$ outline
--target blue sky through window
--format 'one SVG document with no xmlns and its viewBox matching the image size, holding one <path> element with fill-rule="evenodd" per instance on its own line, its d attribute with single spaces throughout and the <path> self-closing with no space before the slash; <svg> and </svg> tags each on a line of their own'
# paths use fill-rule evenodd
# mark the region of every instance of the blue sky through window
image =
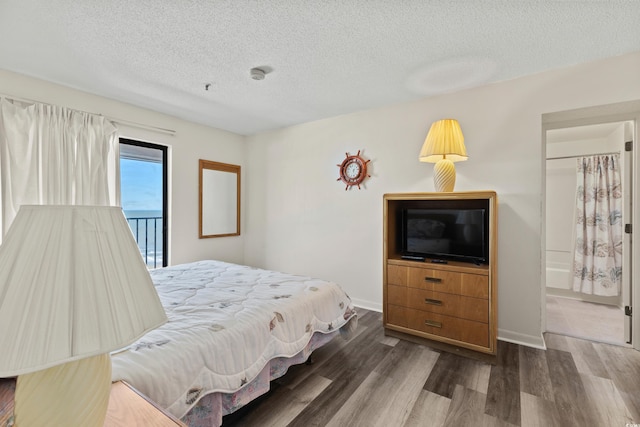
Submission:
<svg viewBox="0 0 640 427">
<path fill-rule="evenodd" d="M 149 161 L 132 160 L 121 158 L 120 162 L 121 176 L 121 197 L 122 207 L 125 212 L 138 211 L 155 211 L 159 213 L 162 211 L 162 164 Z"/>
</svg>

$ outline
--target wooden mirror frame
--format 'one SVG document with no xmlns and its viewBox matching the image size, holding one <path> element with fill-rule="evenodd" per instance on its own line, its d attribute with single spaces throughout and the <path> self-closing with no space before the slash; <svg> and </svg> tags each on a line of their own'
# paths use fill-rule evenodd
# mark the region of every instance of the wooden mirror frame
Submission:
<svg viewBox="0 0 640 427">
<path fill-rule="evenodd" d="M 240 235 L 241 183 L 241 166 L 223 163 L 199 159 L 199 238 L 208 238 Z M 217 190 L 207 183 L 217 176 L 210 174 L 209 179 L 205 179 L 205 172 L 209 170 L 226 174 L 235 174 L 235 179 L 231 176 L 220 175 L 221 180 L 217 180 L 219 184 L 227 185 L 225 191 L 215 191 Z M 216 212 L 222 221 L 212 226 L 206 226 L 206 219 L 212 217 Z M 226 212 L 219 211 L 215 212 L 211 210 L 214 206 L 217 208 L 226 209 Z M 233 193 L 235 189 L 235 200 L 233 200 Z M 235 216 L 232 208 L 235 207 Z M 235 227 L 232 223 L 235 218 Z"/>
</svg>

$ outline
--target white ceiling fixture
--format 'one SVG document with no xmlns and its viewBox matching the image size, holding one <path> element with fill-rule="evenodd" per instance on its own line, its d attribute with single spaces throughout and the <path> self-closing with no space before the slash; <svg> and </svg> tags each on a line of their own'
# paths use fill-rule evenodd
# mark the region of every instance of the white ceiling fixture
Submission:
<svg viewBox="0 0 640 427">
<path fill-rule="evenodd" d="M 487 0 L 465 1 L 407 0 L 354 0 L 310 2 L 306 0 L 194 0 L 187 2 L 163 0 L 114 0 L 88 1 L 54 0 L 1 0 L 0 5 L 0 68 L 21 73 L 222 129 L 246 135 L 343 114 L 416 99 L 623 54 L 640 51 L 640 0 L 589 1 L 585 0 Z M 246 71 L 256 67 L 268 75 L 268 83 L 256 85 Z M 215 91 L 201 89 L 215 75 Z M 255 64 L 268 64 L 279 71 L 273 74 L 263 66 Z"/>
</svg>

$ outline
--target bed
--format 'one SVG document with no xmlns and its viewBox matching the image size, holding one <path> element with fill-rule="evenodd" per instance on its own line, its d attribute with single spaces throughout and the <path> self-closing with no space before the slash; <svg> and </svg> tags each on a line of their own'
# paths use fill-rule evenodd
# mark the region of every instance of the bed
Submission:
<svg viewBox="0 0 640 427">
<path fill-rule="evenodd" d="M 166 324 L 150 332 L 128 347 L 112 354 L 112 380 L 124 380 L 146 395 L 158 405 L 182 420 L 191 427 L 220 426 L 223 416 L 236 410 L 269 390 L 269 382 L 285 373 L 290 365 L 304 363 L 312 352 L 338 335 L 348 336 L 357 326 L 357 315 L 349 297 L 337 284 L 317 279 L 287 274 L 218 261 L 199 261 L 150 271 L 169 320 Z"/>
</svg>

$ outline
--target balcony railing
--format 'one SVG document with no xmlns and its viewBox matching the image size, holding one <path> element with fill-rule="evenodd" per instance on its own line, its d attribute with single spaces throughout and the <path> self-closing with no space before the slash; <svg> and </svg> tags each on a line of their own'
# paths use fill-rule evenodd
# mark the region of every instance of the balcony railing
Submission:
<svg viewBox="0 0 640 427">
<path fill-rule="evenodd" d="M 157 268 L 163 266 L 163 244 L 162 217 L 128 217 L 127 221 L 131 229 L 144 260 L 148 268 Z"/>
</svg>

